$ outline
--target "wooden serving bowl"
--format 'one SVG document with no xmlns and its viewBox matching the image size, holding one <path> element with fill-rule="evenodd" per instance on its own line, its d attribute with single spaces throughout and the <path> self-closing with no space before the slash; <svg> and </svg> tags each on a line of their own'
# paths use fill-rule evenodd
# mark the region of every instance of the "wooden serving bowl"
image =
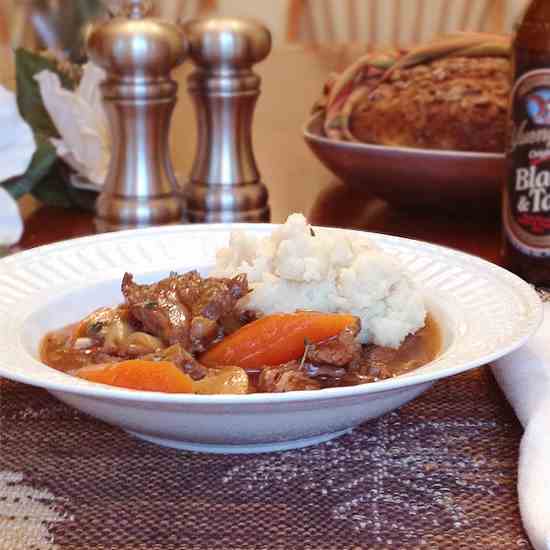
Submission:
<svg viewBox="0 0 550 550">
<path fill-rule="evenodd" d="M 464 207 L 472 209 L 498 209 L 500 205 L 501 187 L 504 176 L 504 154 L 499 154 L 392 147 L 341 141 L 328 138 L 324 133 L 322 114 L 318 113 L 307 122 L 303 130 L 305 141 L 320 161 L 335 175 L 350 184 L 364 186 L 370 193 L 397 206 L 413 206 L 434 207 L 452 210 Z"/>
</svg>

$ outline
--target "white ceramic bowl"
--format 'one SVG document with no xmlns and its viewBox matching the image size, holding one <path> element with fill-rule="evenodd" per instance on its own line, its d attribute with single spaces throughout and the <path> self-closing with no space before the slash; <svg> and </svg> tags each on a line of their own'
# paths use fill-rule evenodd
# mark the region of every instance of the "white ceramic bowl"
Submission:
<svg viewBox="0 0 550 550">
<path fill-rule="evenodd" d="M 216 250 L 227 244 L 230 230 L 238 228 L 259 234 L 268 234 L 274 226 L 249 224 L 176 226 L 113 233 L 67 241 L 17 254 L 0 261 L 0 376 L 47 389 L 61 401 L 147 440 L 179 448 L 212 452 L 261 452 L 294 448 L 327 440 L 343 433 L 363 422 L 403 405 L 429 388 L 434 381 L 487 363 L 519 347 L 538 328 L 542 315 L 542 308 L 538 297 L 531 287 L 510 273 L 478 258 L 453 250 L 421 242 L 370 233 L 370 238 L 388 252 L 400 258 L 424 289 L 429 308 L 441 325 L 444 337 L 443 351 L 435 361 L 410 374 L 377 383 L 358 386 L 281 394 L 254 394 L 242 396 L 205 396 L 152 393 L 110 387 L 75 378 L 47 367 L 38 360 L 38 344 L 46 332 L 77 320 L 96 307 L 121 303 L 120 282 L 124 271 L 134 272 L 140 281 L 158 279 L 173 270 L 183 271 L 195 268 L 205 272 L 214 260 Z"/>
</svg>

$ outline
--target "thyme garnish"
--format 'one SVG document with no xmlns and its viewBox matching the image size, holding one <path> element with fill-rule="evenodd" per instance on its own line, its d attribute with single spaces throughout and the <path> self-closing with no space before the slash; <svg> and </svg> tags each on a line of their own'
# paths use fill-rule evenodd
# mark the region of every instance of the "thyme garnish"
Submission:
<svg viewBox="0 0 550 550">
<path fill-rule="evenodd" d="M 311 344 L 307 338 L 304 339 L 304 344 L 305 348 L 304 351 L 300 364 L 299 369 L 302 370 L 304 366 L 307 356 L 307 355 L 312 344 Z"/>
</svg>

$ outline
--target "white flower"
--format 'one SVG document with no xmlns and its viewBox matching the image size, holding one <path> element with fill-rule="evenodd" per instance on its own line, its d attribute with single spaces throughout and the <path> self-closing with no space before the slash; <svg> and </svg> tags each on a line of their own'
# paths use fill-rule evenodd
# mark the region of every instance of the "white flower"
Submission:
<svg viewBox="0 0 550 550">
<path fill-rule="evenodd" d="M 0 126 L 2 130 L 0 133 L 0 181 L 4 181 L 11 178 L 25 173 L 36 149 L 36 146 L 31 128 L 22 118 L 19 113 L 16 100 L 15 95 L 0 85 Z"/>
<path fill-rule="evenodd" d="M 0 246 L 9 246 L 17 243 L 20 239 L 23 232 L 23 224 L 18 206 L 16 202 L 5 189 L 0 188 Z"/>
<path fill-rule="evenodd" d="M 100 185 L 104 182 L 109 164 L 111 143 L 108 122 L 103 106 L 99 84 L 105 77 L 104 70 L 88 62 L 83 69 L 83 76 L 79 85 L 75 92 L 63 88 L 57 74 L 47 70 L 42 71 L 35 76 L 39 86 L 44 104 L 62 139 L 52 140 L 59 155 L 79 173 L 92 182 Z"/>
</svg>

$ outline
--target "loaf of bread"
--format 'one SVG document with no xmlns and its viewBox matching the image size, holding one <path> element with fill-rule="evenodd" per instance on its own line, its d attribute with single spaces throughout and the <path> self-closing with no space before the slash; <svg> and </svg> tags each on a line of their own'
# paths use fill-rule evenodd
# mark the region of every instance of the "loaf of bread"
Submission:
<svg viewBox="0 0 550 550">
<path fill-rule="evenodd" d="M 483 152 L 503 152 L 505 146 L 506 116 L 510 84 L 509 38 L 503 36 L 478 33 L 463 33 L 439 39 L 431 43 L 409 51 L 393 51 L 367 54 L 341 74 L 331 77 L 325 87 L 323 99 L 315 107 L 324 111 L 324 128 L 327 136 L 336 139 L 389 146 Z"/>
</svg>

